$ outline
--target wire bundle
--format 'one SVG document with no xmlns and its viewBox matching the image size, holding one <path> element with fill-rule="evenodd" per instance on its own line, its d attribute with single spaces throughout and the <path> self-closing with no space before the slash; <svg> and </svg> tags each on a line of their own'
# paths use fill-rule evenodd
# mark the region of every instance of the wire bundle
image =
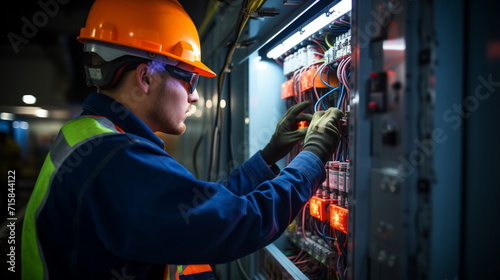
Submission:
<svg viewBox="0 0 500 280">
<path fill-rule="evenodd" d="M 326 110 L 330 107 L 336 107 L 346 113 L 340 125 L 347 127 L 351 88 L 349 82 L 351 71 L 351 55 L 345 56 L 338 59 L 333 59 L 326 57 L 326 51 L 333 53 L 331 49 L 330 37 L 341 35 L 350 29 L 349 21 L 337 20 L 329 27 L 323 39 L 319 38 L 309 39 L 313 43 L 318 45 L 318 53 L 322 54 L 322 59 L 295 71 L 289 77 L 292 81 L 293 95 L 285 100 L 288 108 L 297 103 L 307 100 L 311 101 L 312 106 L 305 113 L 312 113 L 322 110 Z M 308 202 L 301 211 L 296 220 L 298 236 L 302 241 L 297 240 L 298 244 L 306 244 L 310 242 L 318 242 L 324 244 L 332 250 L 332 255 L 338 258 L 332 257 L 330 266 L 323 265 L 315 270 L 311 279 L 332 279 L 336 278 L 340 280 L 346 279 L 347 271 L 347 245 L 348 239 L 346 234 L 332 227 L 329 220 L 322 221 L 308 214 L 310 205 Z M 331 160 L 344 162 L 349 160 L 349 139 L 346 130 L 341 129 L 341 136 L 338 147 Z M 288 258 L 306 274 L 309 268 L 305 266 L 307 262 L 318 261 L 302 249 L 298 254 Z M 303 75 L 312 69 L 317 69 L 312 78 L 312 89 L 303 90 L 301 80 L 309 76 Z M 304 148 L 300 142 L 288 155 L 287 164 Z M 334 83 L 335 77 L 338 84 Z"/>
<path fill-rule="evenodd" d="M 214 126 L 212 132 L 212 147 L 210 150 L 210 155 L 208 171 L 208 181 L 215 181 L 214 174 L 218 172 L 214 170 L 218 160 L 220 144 L 221 142 L 220 137 L 223 120 L 222 113 L 222 109 L 220 106 L 221 98 L 222 100 L 223 87 L 226 76 L 226 74 L 230 73 L 231 67 L 231 62 L 234 52 L 239 46 L 239 40 L 247 24 L 251 17 L 251 14 L 261 7 L 264 4 L 265 0 L 245 0 L 240 11 L 240 15 L 236 27 L 235 38 L 231 43 L 225 58 L 224 64 L 218 76 L 218 89 L 215 120 Z"/>
<path fill-rule="evenodd" d="M 341 280 L 346 279 L 347 269 L 347 242 L 348 240 L 347 235 L 337 230 L 334 230 L 334 235 L 337 240 L 336 244 L 337 246 L 338 253 L 337 264 L 337 270 L 338 274 L 337 274 Z"/>
<path fill-rule="evenodd" d="M 342 86 L 338 104 L 337 102 L 337 107 L 344 112 L 349 110 L 348 104 L 350 99 L 350 88 L 349 84 L 350 70 L 350 66 L 351 56 L 348 56 L 340 61 L 337 70 L 337 75 L 339 82 Z"/>
<path fill-rule="evenodd" d="M 310 279 L 330 279 L 329 275 L 332 272 L 330 271 L 318 261 L 312 257 L 304 250 L 293 250 L 286 252 L 289 256 L 287 258 L 295 265 Z"/>
</svg>

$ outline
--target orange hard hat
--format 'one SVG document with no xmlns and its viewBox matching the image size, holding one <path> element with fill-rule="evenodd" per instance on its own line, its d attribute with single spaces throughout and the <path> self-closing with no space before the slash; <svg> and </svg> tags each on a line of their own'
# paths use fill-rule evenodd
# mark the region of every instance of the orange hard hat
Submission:
<svg viewBox="0 0 500 280">
<path fill-rule="evenodd" d="M 113 59 L 125 55 L 138 56 L 159 61 L 179 61 L 192 68 L 192 72 L 196 72 L 203 76 L 212 77 L 217 75 L 201 61 L 201 52 L 198 32 L 191 18 L 177 0 L 96 0 L 93 5 L 88 15 L 85 27 L 81 29 L 78 40 L 86 45 L 85 51 L 100 50 L 104 47 L 105 54 L 103 58 Z"/>
</svg>

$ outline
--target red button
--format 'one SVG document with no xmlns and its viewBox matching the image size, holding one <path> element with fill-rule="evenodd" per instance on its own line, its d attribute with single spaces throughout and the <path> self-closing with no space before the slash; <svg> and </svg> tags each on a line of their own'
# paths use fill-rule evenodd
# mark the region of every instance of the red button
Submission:
<svg viewBox="0 0 500 280">
<path fill-rule="evenodd" d="M 368 108 L 372 110 L 374 110 L 378 108 L 378 104 L 376 102 L 372 101 L 368 103 Z"/>
</svg>

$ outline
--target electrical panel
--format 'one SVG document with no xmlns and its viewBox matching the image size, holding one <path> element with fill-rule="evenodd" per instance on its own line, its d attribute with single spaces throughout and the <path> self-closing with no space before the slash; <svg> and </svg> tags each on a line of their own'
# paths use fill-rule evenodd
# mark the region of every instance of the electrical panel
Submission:
<svg viewBox="0 0 500 280">
<path fill-rule="evenodd" d="M 481 257 L 496 244 L 489 238 L 481 238 L 483 246 L 478 246 L 474 233 L 493 237 L 492 229 L 480 230 L 470 214 L 495 204 L 463 202 L 488 200 L 483 193 L 491 193 L 488 164 L 479 165 L 470 159 L 484 158 L 495 145 L 483 145 L 492 137 L 474 137 L 487 131 L 482 124 L 488 123 L 484 108 L 494 111 L 493 98 L 480 99 L 477 94 L 486 86 L 493 93 L 494 87 L 484 85 L 486 81 L 493 83 L 499 54 L 495 52 L 494 29 L 489 28 L 472 29 L 469 25 L 486 27 L 494 17 L 494 9 L 480 9 L 493 5 L 486 1 L 459 1 L 450 7 L 443 1 L 352 1 L 352 11 L 333 16 L 341 8 L 329 9 L 345 1 L 306 1 L 321 3 L 329 2 L 328 11 L 317 11 L 290 23 L 294 28 L 288 29 L 260 52 L 260 56 L 271 53 L 275 63 L 281 66 L 280 78 L 273 77 L 280 85 L 280 96 L 287 108 L 301 101 L 310 100 L 313 105 L 306 112 L 311 113 L 331 106 L 340 108 L 346 114 L 339 124 L 342 129 L 342 139 L 338 149 L 326 166 L 327 179 L 285 233 L 286 239 L 292 246 L 278 246 L 289 262 L 275 259 L 268 254 L 260 271 L 281 271 L 292 264 L 304 274 L 290 279 L 465 279 L 496 273 L 487 259 Z M 298 36 L 309 32 L 308 26 L 330 16 L 332 20 L 329 24 L 297 41 Z M 295 45 L 276 55 L 275 49 L 292 41 Z M 474 7 L 479 20 L 465 22 L 463 18 L 469 17 Z M 301 150 L 300 144 L 288 157 L 287 163 Z M 264 279 L 281 279 L 275 274 Z M 483 154 L 474 152 L 479 149 L 489 150 Z"/>
<path fill-rule="evenodd" d="M 290 246 L 283 249 L 281 254 L 286 256 L 286 265 L 278 258 L 274 258 L 267 248 L 261 254 L 261 273 L 267 279 L 345 279 L 347 272 L 349 200 L 351 190 L 349 148 L 351 144 L 349 134 L 350 98 L 351 52 L 351 17 L 350 10 L 334 15 L 328 14 L 338 2 L 334 1 L 315 16 L 306 21 L 311 22 L 327 13 L 329 17 L 328 22 L 296 45 L 274 58 L 274 63 L 282 67 L 281 100 L 288 108 L 307 99 L 311 104 L 304 112 L 309 114 L 332 107 L 336 107 L 345 113 L 337 125 L 341 132 L 338 148 L 325 166 L 326 179 L 284 234 Z M 302 277 L 290 278 L 283 270 L 291 265 L 302 273 Z M 286 165 L 303 149 L 300 142 L 286 158 Z M 307 126 L 307 123 L 299 123 L 299 127 Z M 309 27 L 303 26 L 302 31 Z M 274 254 L 277 248 L 273 247 Z"/>
</svg>

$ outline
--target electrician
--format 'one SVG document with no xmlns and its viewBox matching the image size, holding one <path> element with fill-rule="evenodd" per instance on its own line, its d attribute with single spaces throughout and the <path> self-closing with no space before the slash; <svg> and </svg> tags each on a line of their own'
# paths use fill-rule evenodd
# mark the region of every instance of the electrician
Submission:
<svg viewBox="0 0 500 280">
<path fill-rule="evenodd" d="M 215 73 L 200 61 L 200 47 L 198 34 L 192 21 L 177 0 L 96 0 L 78 37 L 85 50 L 93 55 L 92 62 L 86 68 L 88 82 L 98 89 L 84 100 L 81 116 L 65 124 L 56 138 L 41 170 L 25 214 L 22 237 L 22 279 L 215 279 L 209 264 L 229 262 L 260 249 L 278 239 L 325 178 L 325 163 L 338 145 L 339 135 L 337 123 L 343 112 L 334 108 L 311 115 L 301 113 L 310 103 L 304 102 L 291 107 L 279 123 L 269 143 L 230 174 L 224 183 L 199 181 L 164 151 L 164 143 L 153 132 L 182 135 L 186 128 L 184 122 L 191 104 L 199 100 L 195 87 L 199 76 L 215 77 Z M 304 144 L 303 151 L 286 167 L 279 171 L 275 162 L 283 157 L 302 139 Z M 310 120 L 309 128 L 297 129 L 297 121 Z"/>
</svg>

